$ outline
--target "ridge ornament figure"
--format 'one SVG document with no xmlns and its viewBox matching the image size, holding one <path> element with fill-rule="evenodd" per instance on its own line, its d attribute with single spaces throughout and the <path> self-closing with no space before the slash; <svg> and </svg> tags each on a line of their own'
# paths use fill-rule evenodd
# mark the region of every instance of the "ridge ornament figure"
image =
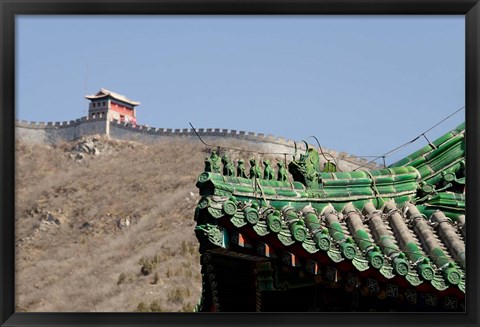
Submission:
<svg viewBox="0 0 480 327">
<path fill-rule="evenodd" d="M 264 179 L 267 180 L 273 180 L 274 178 L 274 172 L 273 168 L 272 168 L 269 160 L 268 159 L 264 159 L 266 160 L 263 160 L 264 168 Z"/>
<path fill-rule="evenodd" d="M 287 181 L 288 175 L 287 169 L 285 167 L 284 162 L 281 161 L 277 163 L 278 168 L 277 179 L 279 181 L 283 181 L 281 182 Z"/>
<path fill-rule="evenodd" d="M 210 160 L 212 172 L 220 173 L 220 163 L 219 165 L 220 158 L 216 150 L 212 150 L 212 152 L 209 159 Z"/>
<path fill-rule="evenodd" d="M 251 160 L 250 158 L 250 173 L 249 178 L 251 179 L 258 178 L 256 179 L 261 178 L 261 170 L 259 166 L 257 166 L 256 161 L 253 157 Z"/>
<path fill-rule="evenodd" d="M 228 154 L 224 154 L 221 160 L 223 164 L 223 175 L 228 176 L 234 176 L 234 166 L 233 164 L 227 155 Z"/>
<path fill-rule="evenodd" d="M 246 178 L 247 178 L 245 171 L 245 164 L 243 159 L 239 159 L 238 161 L 237 168 L 237 177 Z"/>
</svg>

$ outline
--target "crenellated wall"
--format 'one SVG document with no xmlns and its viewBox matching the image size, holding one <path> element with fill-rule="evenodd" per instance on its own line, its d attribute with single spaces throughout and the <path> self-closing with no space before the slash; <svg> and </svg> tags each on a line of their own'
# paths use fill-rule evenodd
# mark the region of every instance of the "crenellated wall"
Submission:
<svg viewBox="0 0 480 327">
<path fill-rule="evenodd" d="M 107 122 L 105 117 L 98 117 L 94 118 L 82 117 L 82 118 L 75 120 L 59 122 L 38 122 L 16 121 L 15 135 L 17 139 L 30 143 L 41 144 L 53 144 L 66 141 L 72 141 L 80 138 L 85 135 L 102 134 L 107 134 Z"/>
<path fill-rule="evenodd" d="M 67 141 L 72 141 L 88 135 L 105 134 L 114 139 L 118 139 L 146 143 L 156 142 L 173 139 L 184 139 L 190 141 L 200 142 L 195 132 L 191 129 L 152 128 L 146 125 L 134 125 L 120 122 L 116 120 L 107 121 L 105 116 L 96 118 L 83 117 L 76 120 L 60 122 L 39 122 L 17 121 L 15 130 L 17 139 L 30 143 L 45 144 L 52 144 Z M 229 145 L 233 140 L 243 149 L 282 154 L 293 154 L 295 149 L 295 141 L 260 133 L 214 128 L 201 128 L 196 131 L 204 142 L 211 145 Z M 366 163 L 366 159 L 353 156 L 343 152 L 339 153 L 323 147 L 323 151 L 329 153 L 338 160 L 341 168 L 355 168 Z M 299 150 L 305 149 L 303 142 L 296 142 Z M 377 164 L 373 163 L 365 167 L 369 168 L 377 168 Z"/>
</svg>

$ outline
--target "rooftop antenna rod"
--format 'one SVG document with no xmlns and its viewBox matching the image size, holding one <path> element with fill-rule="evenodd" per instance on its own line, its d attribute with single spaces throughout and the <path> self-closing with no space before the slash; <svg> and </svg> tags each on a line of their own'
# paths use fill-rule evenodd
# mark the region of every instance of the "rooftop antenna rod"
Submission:
<svg viewBox="0 0 480 327">
<path fill-rule="evenodd" d="M 233 150 L 242 151 L 251 153 L 255 153 L 261 155 L 269 154 L 280 155 L 290 155 L 295 156 L 297 152 L 297 146 L 295 141 L 294 140 L 295 151 L 292 155 L 292 153 L 280 152 L 282 153 L 276 152 L 263 152 L 255 151 L 244 149 L 232 147 L 218 145 L 214 145 L 208 144 L 202 140 L 202 139 L 190 121 L 189 124 L 192 128 L 193 131 L 198 138 L 201 142 L 203 144 L 206 146 L 211 147 L 216 147 L 219 149 L 221 148 Z"/>
<path fill-rule="evenodd" d="M 319 141 L 317 137 L 313 135 L 312 136 L 308 136 L 315 139 L 317 143 L 322 156 L 327 162 L 331 162 L 330 161 L 326 156 L 326 155 L 330 156 L 333 161 L 335 164 L 339 172 L 343 171 L 339 168 L 339 165 L 334 156 L 329 153 L 324 153 Z"/>
<path fill-rule="evenodd" d="M 84 96 L 87 95 L 88 77 L 89 77 L 88 72 L 88 61 L 86 64 L 85 78 L 84 83 Z M 86 107 L 88 106 L 84 106 L 84 107 L 83 111 L 85 115 L 86 113 Z M 85 103 L 88 104 L 88 99 L 84 98 L 85 99 Z"/>
</svg>

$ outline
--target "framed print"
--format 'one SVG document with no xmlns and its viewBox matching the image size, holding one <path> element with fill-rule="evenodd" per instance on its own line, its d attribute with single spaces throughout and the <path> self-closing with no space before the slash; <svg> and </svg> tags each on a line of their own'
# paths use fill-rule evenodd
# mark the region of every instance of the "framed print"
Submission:
<svg viewBox="0 0 480 327">
<path fill-rule="evenodd" d="M 141 2 L 2 1 L 1 156 L 2 213 L 1 326 L 51 325 L 228 325 L 240 321 L 250 324 L 364 324 L 383 325 L 432 324 L 458 326 L 478 325 L 477 237 L 477 210 L 478 174 L 479 6 L 477 1 L 372 1 L 263 1 L 241 5 L 232 1 Z"/>
</svg>

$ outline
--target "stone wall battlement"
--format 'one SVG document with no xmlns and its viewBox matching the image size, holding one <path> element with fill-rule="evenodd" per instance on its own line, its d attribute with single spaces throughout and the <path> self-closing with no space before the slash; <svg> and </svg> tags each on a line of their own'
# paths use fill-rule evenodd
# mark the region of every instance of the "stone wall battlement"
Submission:
<svg viewBox="0 0 480 327">
<path fill-rule="evenodd" d="M 102 116 L 98 116 L 94 118 L 88 117 L 82 117 L 78 119 L 74 120 L 58 122 L 39 122 L 20 120 L 15 122 L 15 126 L 17 127 L 37 129 L 52 128 L 66 128 L 75 127 L 81 124 L 89 122 L 104 121 L 106 120 L 106 116 L 100 117 Z"/>
<path fill-rule="evenodd" d="M 263 146 L 271 152 L 292 153 L 295 146 L 295 141 L 286 138 L 239 130 L 215 128 L 199 128 L 195 131 L 190 128 L 179 129 L 151 127 L 147 125 L 134 125 L 115 120 L 107 121 L 105 116 L 98 116 L 94 118 L 84 117 L 74 120 L 58 122 L 49 122 L 15 121 L 16 137 L 21 140 L 34 143 L 50 144 L 65 141 L 72 141 L 88 135 L 105 134 L 114 139 L 121 139 L 149 143 L 173 138 L 184 138 L 190 141 L 198 140 L 197 134 L 209 145 L 216 141 L 227 141 L 236 140 L 244 143 L 246 148 L 257 145 Z M 367 163 L 366 159 L 322 147 L 323 152 L 327 153 L 345 163 L 352 169 Z M 296 143 L 298 151 L 305 150 L 305 144 L 300 140 Z M 365 168 L 378 168 L 377 163 L 371 163 Z M 316 146 L 309 143 L 309 147 L 316 148 Z"/>
<path fill-rule="evenodd" d="M 209 128 L 199 128 L 195 130 L 200 137 L 214 137 L 220 139 L 224 138 L 229 139 L 244 140 L 253 141 L 257 143 L 265 143 L 281 145 L 290 148 L 295 148 L 295 141 L 290 139 L 265 134 L 231 129 Z M 156 128 L 145 125 L 134 125 L 114 120 L 110 122 L 110 126 L 114 126 L 119 128 L 141 133 L 153 135 L 187 137 L 197 137 L 196 133 L 190 128 L 179 129 L 163 128 Z M 331 155 L 336 158 L 350 162 L 356 165 L 364 165 L 369 161 L 363 158 L 343 152 L 339 152 L 323 147 L 322 148 L 323 152 Z M 304 142 L 297 141 L 297 148 L 300 150 L 305 150 Z M 376 168 L 379 166 L 375 163 L 370 163 L 366 168 Z M 316 145 L 309 144 L 309 147 L 316 148 Z"/>
<path fill-rule="evenodd" d="M 253 140 L 260 142 L 278 143 L 283 145 L 294 146 L 294 140 L 288 140 L 282 137 L 276 137 L 272 135 L 266 135 L 262 133 L 249 132 L 245 131 L 239 131 L 232 129 L 208 128 L 199 128 L 195 130 L 199 136 L 228 137 Z M 189 128 L 180 129 L 164 128 L 156 128 L 145 125 L 134 125 L 126 123 L 122 123 L 116 120 L 112 120 L 109 125 L 113 126 L 138 132 L 142 133 L 162 135 L 165 136 L 197 136 L 193 129 Z"/>
</svg>

